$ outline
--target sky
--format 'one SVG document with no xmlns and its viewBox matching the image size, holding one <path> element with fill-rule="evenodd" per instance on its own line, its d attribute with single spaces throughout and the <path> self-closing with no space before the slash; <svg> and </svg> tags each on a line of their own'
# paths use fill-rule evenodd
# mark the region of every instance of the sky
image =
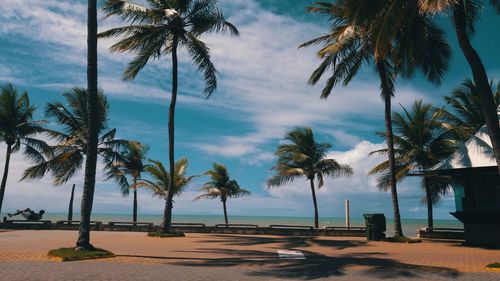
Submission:
<svg viewBox="0 0 500 281">
<path fill-rule="evenodd" d="M 375 133 L 383 130 L 383 104 L 379 94 L 378 82 L 372 68 L 366 66 L 348 87 L 337 87 L 326 101 L 319 99 L 322 85 L 312 86 L 307 84 L 308 77 L 320 61 L 315 55 L 316 48 L 297 49 L 301 43 L 327 32 L 329 24 L 325 18 L 306 13 L 306 8 L 312 1 L 288 0 L 221 0 L 220 5 L 228 20 L 237 26 L 240 32 L 240 38 L 212 34 L 201 37 L 209 44 L 213 61 L 219 73 L 217 91 L 209 100 L 203 97 L 203 80 L 184 52 L 180 51 L 179 95 L 176 116 L 176 158 L 185 157 L 189 158 L 189 174 L 202 175 L 215 162 L 226 164 L 232 177 L 253 194 L 248 197 L 232 200 L 228 203 L 229 215 L 313 216 L 312 201 L 308 181 L 299 180 L 278 188 L 268 189 L 264 183 L 272 173 L 275 149 L 287 131 L 297 127 L 312 127 L 318 142 L 330 142 L 333 146 L 328 156 L 353 167 L 354 174 L 351 178 L 329 179 L 317 193 L 320 216 L 343 217 L 345 199 L 351 200 L 351 216 L 360 217 L 364 213 L 381 212 L 392 218 L 390 194 L 377 190 L 375 177 L 367 175 L 368 171 L 384 159 L 368 156 L 369 152 L 384 147 L 384 142 Z M 44 120 L 43 111 L 46 102 L 62 100 L 62 94 L 72 88 L 86 86 L 86 2 L 81 0 L 9 0 L 0 4 L 0 83 L 10 82 L 29 94 L 31 100 L 38 108 L 35 118 Z M 123 81 L 120 76 L 133 55 L 112 53 L 107 50 L 116 40 L 99 41 L 99 85 L 107 95 L 111 105 L 110 128 L 117 128 L 117 137 L 142 142 L 150 147 L 149 158 L 168 162 L 167 116 L 171 85 L 170 59 L 166 57 L 149 63 L 134 81 Z M 3 210 L 7 211 L 27 207 L 65 213 L 73 182 L 78 186 L 75 199 L 79 203 L 83 182 L 83 173 L 78 174 L 64 186 L 53 187 L 50 176 L 35 182 L 19 181 L 23 170 L 31 164 L 19 153 L 12 157 Z M 454 50 L 449 69 L 440 86 L 431 85 L 419 76 L 409 81 L 398 80 L 393 106 L 397 111 L 419 99 L 442 107 L 444 97 L 465 78 L 470 76 L 470 71 L 458 47 L 448 18 L 442 15 L 437 21 L 446 31 Z M 473 43 L 482 58 L 490 78 L 497 81 L 500 75 L 500 61 L 498 28 L 500 19 L 489 7 L 484 7 Z M 132 213 L 132 197 L 122 197 L 116 183 L 104 181 L 102 165 L 98 164 L 98 170 L 93 213 Z M 199 189 L 208 179 L 200 176 L 175 200 L 174 214 L 223 214 L 218 200 L 193 201 Z M 421 201 L 423 194 L 416 177 L 401 182 L 398 187 L 402 218 L 426 218 L 426 208 Z M 139 190 L 139 214 L 162 214 L 163 202 L 151 196 L 146 190 Z M 435 217 L 439 219 L 453 219 L 449 212 L 454 211 L 453 194 L 449 193 L 436 208 Z M 99 13 L 99 31 L 121 25 L 116 19 L 106 19 Z M 0 144 L 0 169 L 4 165 L 5 144 Z"/>
</svg>

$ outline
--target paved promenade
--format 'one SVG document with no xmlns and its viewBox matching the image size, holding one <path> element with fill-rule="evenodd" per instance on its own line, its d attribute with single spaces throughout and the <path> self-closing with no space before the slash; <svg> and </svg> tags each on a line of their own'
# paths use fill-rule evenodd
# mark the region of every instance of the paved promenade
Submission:
<svg viewBox="0 0 500 281">
<path fill-rule="evenodd" d="M 49 249 L 73 246 L 78 232 L 72 231 L 0 231 L 0 280 L 124 280 L 170 280 L 174 281 L 193 280 L 382 280 L 500 280 L 500 272 L 485 270 L 485 265 L 494 262 L 500 262 L 500 250 L 492 250 L 464 247 L 455 242 L 442 243 L 428 242 L 417 244 L 398 244 L 383 242 L 369 242 L 359 238 L 317 237 L 313 238 L 266 236 L 201 234 L 188 234 L 187 237 L 162 239 L 145 237 L 145 233 L 121 232 L 92 232 L 92 240 L 94 245 L 114 252 L 118 257 L 98 260 L 71 262 L 61 262 L 51 261 L 46 255 Z M 296 250 L 304 252 L 306 260 L 283 260 L 277 255 L 277 250 Z"/>
</svg>

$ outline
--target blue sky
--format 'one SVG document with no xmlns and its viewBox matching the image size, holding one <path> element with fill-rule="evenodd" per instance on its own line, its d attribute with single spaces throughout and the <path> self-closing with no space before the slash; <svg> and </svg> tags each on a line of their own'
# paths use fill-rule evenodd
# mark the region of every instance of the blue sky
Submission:
<svg viewBox="0 0 500 281">
<path fill-rule="evenodd" d="M 364 69 L 349 87 L 336 88 L 328 100 L 319 100 L 321 85 L 313 87 L 307 85 L 307 79 L 319 61 L 315 56 L 315 48 L 297 49 L 298 44 L 328 31 L 326 19 L 305 13 L 305 7 L 313 1 L 247 0 L 220 0 L 225 15 L 240 29 L 240 38 L 210 35 L 203 38 L 210 46 L 214 63 L 220 73 L 218 91 L 207 101 L 202 94 L 202 80 L 185 54 L 181 52 L 179 96 L 176 120 L 176 156 L 190 158 L 190 173 L 200 174 L 210 168 L 214 161 L 227 165 L 233 177 L 254 194 L 250 197 L 229 202 L 230 213 L 244 215 L 273 215 L 312 216 L 312 202 L 307 182 L 301 180 L 278 189 L 268 190 L 264 185 L 273 164 L 273 152 L 285 132 L 297 126 L 311 126 L 316 133 L 318 140 L 333 143 L 331 156 L 354 167 L 355 175 L 349 179 L 329 180 L 319 194 L 320 216 L 339 217 L 343 215 L 343 200 L 350 199 L 354 217 L 369 212 L 383 212 L 391 218 L 390 194 L 377 191 L 374 177 L 367 177 L 367 171 L 380 162 L 381 158 L 368 158 L 367 153 L 383 146 L 383 141 L 373 133 L 383 130 L 383 105 L 379 96 L 378 83 L 371 68 Z M 0 83 L 9 81 L 29 92 L 31 100 L 39 106 L 38 118 L 42 118 L 43 107 L 48 101 L 61 100 L 61 93 L 75 86 L 84 86 L 86 77 L 86 50 L 85 1 L 38 0 L 14 0 L 1 4 L 0 12 Z M 166 58 L 150 63 L 133 82 L 124 82 L 119 77 L 132 55 L 111 53 L 107 50 L 114 40 L 99 42 L 99 83 L 109 98 L 111 104 L 110 125 L 118 129 L 118 137 L 137 140 L 150 145 L 150 158 L 167 161 L 167 109 L 170 93 L 170 60 Z M 23 207 L 42 208 L 51 211 L 65 211 L 71 183 L 83 184 L 81 173 L 65 186 L 53 187 L 48 177 L 36 182 L 18 182 L 22 171 L 29 163 L 19 154 L 14 157 L 4 203 L 4 211 Z M 454 51 L 449 70 L 440 87 L 431 85 L 418 76 L 410 81 L 399 81 L 393 108 L 410 104 L 417 98 L 441 106 L 443 97 L 471 72 L 458 48 L 447 18 L 440 18 L 439 22 L 447 32 Z M 482 57 L 491 80 L 500 77 L 498 45 L 500 18 L 486 6 L 473 43 Z M 110 212 L 127 213 L 131 211 L 131 198 L 122 198 L 115 183 L 103 181 L 99 172 L 94 212 Z M 221 208 L 218 201 L 191 201 L 206 178 L 200 178 L 176 200 L 175 212 L 179 214 L 221 214 Z M 420 200 L 422 193 L 415 178 L 399 184 L 402 215 L 408 218 L 424 218 L 426 213 Z M 160 214 L 164 204 L 143 191 L 139 199 L 139 211 L 143 213 Z M 454 210 L 453 199 L 448 195 L 436 211 L 436 218 L 452 218 L 448 213 Z M 112 19 L 104 20 L 100 14 L 100 31 L 120 24 Z M 3 168 L 5 146 L 0 146 L 0 168 Z"/>
</svg>

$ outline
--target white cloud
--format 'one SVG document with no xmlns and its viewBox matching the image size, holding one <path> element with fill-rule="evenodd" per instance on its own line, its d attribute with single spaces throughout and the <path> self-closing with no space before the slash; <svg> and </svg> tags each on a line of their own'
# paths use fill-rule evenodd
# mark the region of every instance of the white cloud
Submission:
<svg viewBox="0 0 500 281">
<path fill-rule="evenodd" d="M 360 120 L 352 121 L 348 118 L 359 117 L 363 120 L 383 120 L 383 104 L 379 96 L 379 88 L 377 82 L 360 75 L 359 79 L 347 88 L 336 88 L 328 100 L 319 100 L 321 85 L 314 87 L 307 86 L 307 79 L 319 62 L 312 49 L 297 50 L 299 44 L 324 32 L 323 28 L 312 24 L 301 22 L 291 18 L 274 14 L 262 9 L 253 1 L 239 2 L 232 5 L 243 5 L 229 18 L 239 27 L 241 36 L 237 38 L 229 38 L 212 35 L 205 37 L 212 47 L 213 60 L 222 74 L 220 92 L 212 98 L 218 106 L 224 105 L 245 114 L 244 121 L 255 130 L 242 135 L 227 135 L 215 137 L 216 143 L 204 143 L 192 145 L 207 153 L 220 155 L 226 157 L 253 157 L 263 151 L 270 141 L 282 138 L 286 131 L 297 126 L 310 126 L 320 128 L 324 132 L 330 131 L 340 143 L 351 146 L 361 140 L 357 137 L 349 134 L 342 130 L 333 128 L 343 127 L 370 128 L 370 125 L 362 125 Z M 402 97 L 394 101 L 405 104 L 423 95 L 409 88 L 400 88 L 397 96 Z"/>
<path fill-rule="evenodd" d="M 199 92 L 201 87 L 200 78 L 185 58 L 181 67 L 180 103 L 207 110 L 241 122 L 250 128 L 242 134 L 232 134 L 230 130 L 224 135 L 199 136 L 205 142 L 192 145 L 207 154 L 240 159 L 246 164 L 258 166 L 273 159 L 269 145 L 282 137 L 286 131 L 296 126 L 311 126 L 333 135 L 338 142 L 353 149 L 345 152 L 332 152 L 332 156 L 353 166 L 355 174 L 352 178 L 329 181 L 319 192 L 321 215 L 341 216 L 344 199 L 349 198 L 358 213 L 368 210 L 390 212 L 390 194 L 379 193 L 375 186 L 375 178 L 366 176 L 367 171 L 381 159 L 367 158 L 367 152 L 382 146 L 364 141 L 349 133 L 351 128 L 368 131 L 376 129 L 367 121 L 381 121 L 383 117 L 383 105 L 379 95 L 378 82 L 363 74 L 348 88 L 337 87 L 328 100 L 319 100 L 321 85 L 311 87 L 307 85 L 307 78 L 319 62 L 314 53 L 315 49 L 297 50 L 299 44 L 323 32 L 324 28 L 266 11 L 253 0 L 224 1 L 233 22 L 240 28 L 241 38 L 233 38 L 209 35 L 205 37 L 211 48 L 214 62 L 221 74 L 218 93 L 206 101 Z M 44 76 L 26 78 L 45 82 L 34 86 L 60 90 L 84 84 L 85 50 L 86 46 L 85 5 L 68 1 L 13 0 L 0 4 L 0 36 L 11 36 L 27 39 L 29 43 L 39 45 L 35 50 L 41 58 L 52 58 L 40 71 Z M 100 63 L 100 83 L 106 92 L 116 98 L 130 99 L 141 102 L 162 102 L 169 98 L 168 59 L 154 63 L 146 68 L 135 82 L 124 82 L 120 80 L 121 73 L 131 55 L 110 54 L 107 50 L 113 40 L 99 42 Z M 283 188 L 262 191 L 257 195 L 232 201 L 232 210 L 238 214 L 310 215 L 312 206 L 307 182 L 299 181 Z M 69 189 L 52 187 L 49 179 L 34 182 L 17 182 L 26 163 L 19 154 L 14 157 L 6 195 L 5 210 L 23 207 L 46 208 L 48 201 L 52 210 L 65 211 Z M 96 191 L 95 212 L 127 210 L 131 203 L 129 198 L 121 198 L 114 184 L 104 184 L 101 177 Z M 219 201 L 191 202 L 197 190 L 191 188 L 176 200 L 176 213 L 220 213 Z M 410 209 L 421 203 L 414 199 L 421 195 L 414 183 L 400 185 L 401 194 L 409 203 Z M 140 211 L 160 214 L 164 204 L 159 200 L 141 195 Z M 407 104 L 424 95 L 410 88 L 398 88 L 395 103 Z M 45 75 L 53 75 L 54 63 L 62 70 L 68 65 L 78 68 L 78 71 L 64 71 L 55 79 L 46 79 Z M 19 78 L 23 73 L 0 67 L 0 77 Z M 117 22 L 102 22 L 100 29 L 104 30 Z M 81 174 L 74 179 L 81 187 Z"/>
<path fill-rule="evenodd" d="M 353 217 L 360 217 L 363 213 L 376 212 L 383 212 L 388 217 L 392 217 L 390 194 L 378 191 L 375 177 L 368 177 L 367 173 L 375 165 L 382 161 L 379 157 L 367 158 L 367 154 L 371 151 L 383 147 L 383 144 L 376 144 L 365 141 L 361 141 L 350 150 L 343 152 L 337 151 L 330 153 L 328 157 L 332 157 L 343 163 L 350 164 L 354 171 L 354 176 L 347 178 L 329 179 L 325 180 L 325 186 L 317 191 L 320 216 L 327 217 L 343 217 L 344 199 L 349 199 L 351 203 L 351 212 Z M 77 186 L 75 201 L 75 209 L 77 213 L 81 195 L 81 190 L 83 183 L 83 173 L 79 173 L 66 185 L 54 188 L 49 177 L 35 182 L 19 182 L 22 172 L 29 164 L 23 157 L 21 153 L 13 154 L 3 208 L 5 212 L 21 208 L 44 209 L 49 212 L 66 212 L 71 186 L 74 182 Z M 278 188 L 268 189 L 263 184 L 261 191 L 251 196 L 229 200 L 230 214 L 237 215 L 294 216 L 312 216 L 312 202 L 309 184 L 305 179 L 299 179 L 294 182 Z M 98 165 L 96 189 L 93 212 L 98 213 L 118 212 L 123 213 L 131 209 L 132 199 L 122 197 L 116 184 L 112 182 L 104 182 L 102 166 Z M 201 178 L 186 189 L 181 196 L 175 199 L 175 214 L 198 214 L 217 215 L 221 214 L 220 200 L 192 200 L 198 193 L 197 189 L 205 179 Z M 423 194 L 416 181 L 410 180 L 399 184 L 399 192 L 402 217 L 418 217 L 426 207 L 421 205 L 420 199 Z M 139 213 L 162 214 L 164 203 L 161 199 L 153 198 L 146 190 L 139 190 Z M 447 212 L 453 210 L 453 197 L 449 194 L 442 202 L 442 207 L 436 213 L 436 218 L 450 218 Z M 6 150 L 3 144 L 0 148 L 1 154 Z M 3 160 L 0 167 L 3 171 Z"/>
</svg>

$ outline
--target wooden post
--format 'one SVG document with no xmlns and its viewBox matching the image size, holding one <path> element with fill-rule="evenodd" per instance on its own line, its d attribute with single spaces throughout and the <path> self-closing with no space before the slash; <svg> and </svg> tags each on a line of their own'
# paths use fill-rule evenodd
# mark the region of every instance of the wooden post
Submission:
<svg viewBox="0 0 500 281">
<path fill-rule="evenodd" d="M 345 221 L 346 227 L 350 228 L 350 205 L 349 200 L 345 200 Z"/>
<path fill-rule="evenodd" d="M 73 184 L 71 194 L 69 205 L 68 212 L 68 221 L 72 221 L 73 215 L 73 202 L 74 198 L 75 184 Z"/>
</svg>

